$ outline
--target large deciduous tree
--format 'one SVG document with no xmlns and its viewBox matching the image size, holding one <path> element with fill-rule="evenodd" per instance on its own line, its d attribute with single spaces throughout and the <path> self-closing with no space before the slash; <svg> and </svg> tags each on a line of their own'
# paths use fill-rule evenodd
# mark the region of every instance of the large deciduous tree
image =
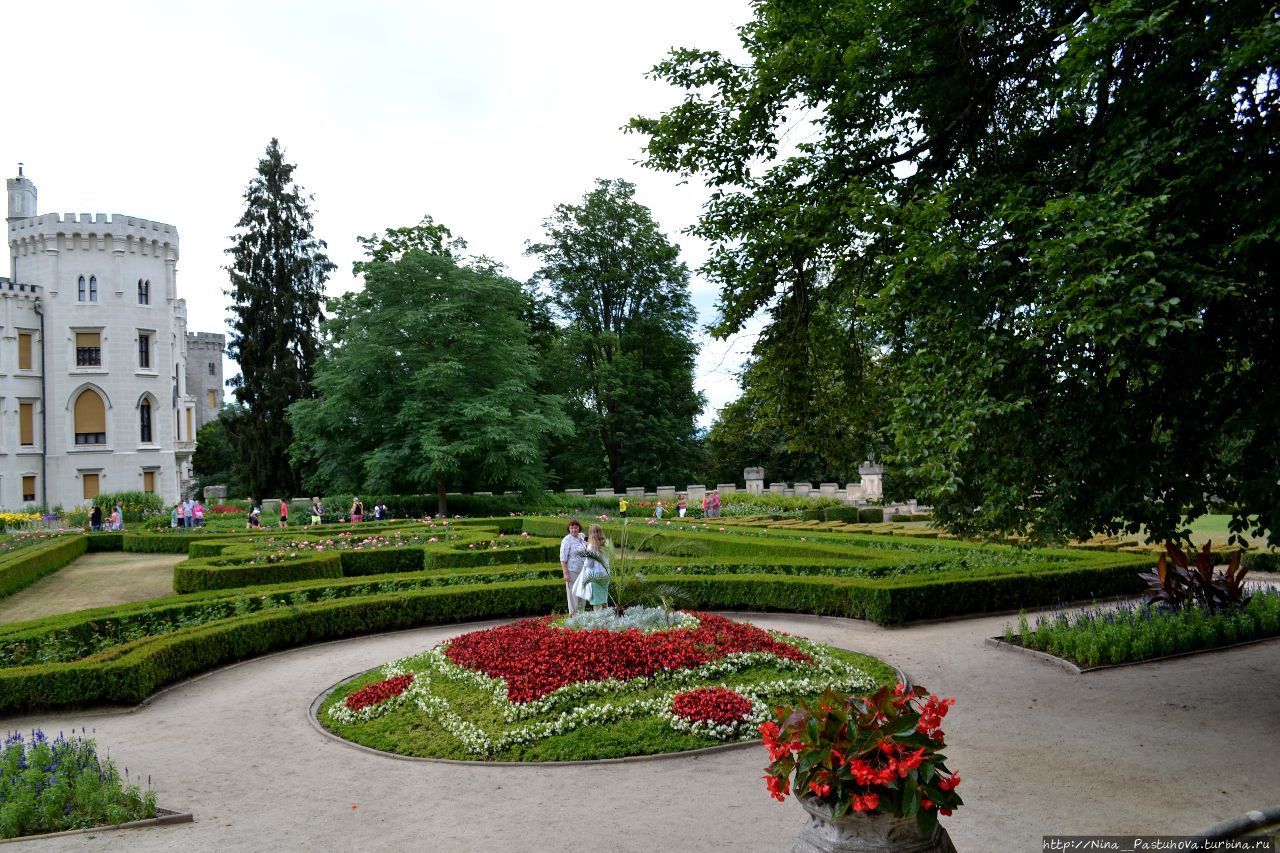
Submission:
<svg viewBox="0 0 1280 853">
<path fill-rule="evenodd" d="M 293 457 L 314 489 L 398 493 L 437 492 L 439 512 L 447 512 L 446 492 L 452 489 L 500 488 L 534 492 L 546 484 L 543 446 L 553 437 L 572 433 L 573 425 L 563 413 L 563 400 L 537 391 L 539 364 L 524 317 L 531 311 L 528 294 L 493 262 L 481 257 L 463 261 L 457 255 L 466 245 L 429 218 L 411 229 L 389 229 L 383 238 L 362 238 L 368 257 L 355 265 L 364 278 L 364 288 L 329 302 L 331 316 L 324 324 L 326 346 L 317 365 L 314 383 L 320 396 L 296 402 L 289 413 L 294 432 Z"/>
<path fill-rule="evenodd" d="M 694 423 L 705 402 L 692 383 L 697 349 L 692 341 L 695 315 L 690 301 L 688 268 L 679 260 L 679 249 L 662 234 L 647 207 L 635 201 L 635 186 L 625 181 L 599 179 L 578 205 L 560 204 L 544 223 L 545 239 L 528 247 L 542 262 L 533 280 L 550 286 L 559 317 L 568 323 L 563 336 L 563 365 L 578 431 L 577 443 L 557 456 L 556 467 L 586 466 L 577 470 L 602 474 L 613 488 L 680 483 L 691 474 L 698 457 Z"/>
<path fill-rule="evenodd" d="M 741 32 L 749 62 L 699 50 L 677 50 L 655 69 L 656 76 L 686 90 L 684 101 L 663 116 L 633 119 L 632 129 L 648 135 L 648 166 L 704 179 L 713 191 L 695 231 L 715 245 L 705 272 L 722 286 L 723 333 L 730 333 L 763 308 L 772 311 L 774 329 L 804 329 L 835 306 L 853 307 L 894 369 L 893 458 L 902 481 L 915 484 L 943 522 L 960 532 L 1026 532 L 1051 537 L 1146 527 L 1155 538 L 1173 537 L 1216 496 L 1235 507 L 1234 529 L 1277 535 L 1280 489 L 1280 191 L 1277 110 L 1280 21 L 1271 2 L 1205 0 L 970 2 L 966 0 L 762 0 Z M 832 347 L 851 341 L 841 332 L 828 337 Z"/>
<path fill-rule="evenodd" d="M 230 381 L 239 408 L 224 414 L 223 420 L 237 453 L 236 479 L 256 495 L 294 496 L 300 493 L 300 478 L 290 465 L 286 452 L 292 440 L 286 413 L 294 402 L 314 396 L 312 376 L 319 349 L 319 327 L 325 280 L 336 267 L 325 254 L 326 244 L 314 236 L 309 202 L 313 201 L 293 180 L 294 165 L 287 163 L 278 141 L 272 138 L 244 195 L 246 206 L 228 251 L 232 321 L 227 353 L 239 363 L 240 373 Z"/>
</svg>

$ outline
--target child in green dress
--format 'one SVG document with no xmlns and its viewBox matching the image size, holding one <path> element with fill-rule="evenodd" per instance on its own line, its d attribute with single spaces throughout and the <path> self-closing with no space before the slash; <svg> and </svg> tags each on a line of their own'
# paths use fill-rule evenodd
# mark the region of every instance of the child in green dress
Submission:
<svg viewBox="0 0 1280 853">
<path fill-rule="evenodd" d="M 591 579 L 590 587 L 591 593 L 589 603 L 599 610 L 607 604 L 609 575 L 608 556 L 605 550 L 606 541 L 603 529 L 599 524 L 592 524 L 589 529 L 586 547 L 589 555 L 584 560 L 582 573 Z"/>
</svg>

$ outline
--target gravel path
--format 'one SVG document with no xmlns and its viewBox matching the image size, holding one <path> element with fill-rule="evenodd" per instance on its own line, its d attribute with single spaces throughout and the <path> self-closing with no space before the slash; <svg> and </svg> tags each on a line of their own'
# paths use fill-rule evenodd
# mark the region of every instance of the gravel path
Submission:
<svg viewBox="0 0 1280 853">
<path fill-rule="evenodd" d="M 767 757 L 759 747 L 695 757 L 584 767 L 473 767 L 399 760 L 357 751 L 315 732 L 306 713 L 315 696 L 342 678 L 479 625 L 409 631 L 303 648 L 235 665 L 177 685 L 138 709 L 65 713 L 0 719 L 0 728 L 89 728 L 134 775 L 152 775 L 163 806 L 195 812 L 195 824 L 45 840 L 31 845 L 42 850 L 217 851 L 301 850 L 578 851 L 787 851 L 804 820 L 797 804 L 770 801 L 759 778 Z M 947 724 L 950 764 L 961 773 L 966 806 L 945 822 L 960 851 L 1039 851 L 1043 834 L 1142 833 L 1182 834 L 1280 798 L 1280 659 L 1274 642 L 1143 666 L 1075 676 L 1029 658 L 983 645 L 1008 619 L 991 617 L 892 630 L 846 619 L 750 614 L 751 622 L 882 656 L 937 693 L 958 699 Z"/>
</svg>

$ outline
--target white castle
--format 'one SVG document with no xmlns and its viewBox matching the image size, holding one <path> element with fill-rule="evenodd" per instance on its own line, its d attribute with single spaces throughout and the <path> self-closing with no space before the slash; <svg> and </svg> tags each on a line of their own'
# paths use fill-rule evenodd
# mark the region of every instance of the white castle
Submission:
<svg viewBox="0 0 1280 853">
<path fill-rule="evenodd" d="M 79 506 L 100 492 L 145 491 L 157 493 L 167 503 L 174 503 L 188 486 L 196 431 L 203 422 L 221 406 L 221 346 L 217 346 L 217 394 L 189 394 L 186 302 L 177 297 L 178 232 L 174 226 L 118 214 L 37 214 L 35 185 L 21 173 L 7 181 L 10 277 L 0 277 L 0 489 L 0 508 L 33 504 Z M 211 347 L 205 345 L 192 372 L 214 372 Z M 222 336 L 199 335 L 204 344 Z"/>
</svg>

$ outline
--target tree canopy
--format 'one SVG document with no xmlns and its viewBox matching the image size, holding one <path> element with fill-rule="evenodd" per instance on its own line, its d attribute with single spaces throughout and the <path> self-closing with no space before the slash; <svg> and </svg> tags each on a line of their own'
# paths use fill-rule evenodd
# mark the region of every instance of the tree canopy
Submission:
<svg viewBox="0 0 1280 853">
<path fill-rule="evenodd" d="M 678 483 L 689 476 L 698 460 L 694 423 L 705 402 L 692 383 L 696 352 L 692 339 L 695 317 L 689 294 L 689 270 L 679 259 L 679 249 L 661 233 L 648 208 L 635 200 L 635 186 L 625 181 L 599 179 L 578 205 L 560 204 L 544 223 L 545 238 L 527 249 L 542 261 L 533 281 L 550 286 L 554 308 L 567 326 L 563 331 L 560 365 L 578 432 L 574 446 L 562 448 L 552 464 L 583 477 L 602 475 L 615 490 L 627 485 Z"/>
<path fill-rule="evenodd" d="M 441 513 L 446 511 L 446 491 L 462 488 L 538 490 L 546 484 L 543 445 L 553 436 L 573 431 L 559 398 L 535 391 L 540 367 L 524 317 L 530 303 L 521 286 L 484 258 L 461 262 L 445 249 L 461 250 L 466 244 L 448 240 L 448 231 L 427 218 L 408 234 L 405 229 L 387 230 L 385 238 L 363 238 L 368 258 L 355 266 L 364 276 L 364 288 L 329 302 L 330 317 L 323 325 L 326 344 L 315 371 L 318 398 L 297 401 L 289 412 L 295 438 L 291 451 L 295 464 L 304 467 L 309 488 L 343 491 L 437 492 Z"/>
<path fill-rule="evenodd" d="M 239 365 L 241 373 L 229 381 L 239 407 L 221 418 L 236 450 L 235 479 L 257 495 L 293 496 L 300 493 L 300 479 L 290 466 L 286 452 L 292 440 L 286 414 L 291 403 L 313 396 L 312 375 L 319 349 L 319 327 L 325 280 L 336 267 L 325 254 L 326 244 L 314 236 L 309 202 L 313 200 L 293 180 L 294 165 L 286 163 L 278 140 L 272 138 L 245 193 L 246 208 L 231 239 L 229 274 L 232 320 L 227 352 Z"/>
<path fill-rule="evenodd" d="M 1280 222 L 1276 112 L 1280 26 L 1273 5 L 1253 0 L 976 3 L 969 0 L 760 0 L 740 34 L 749 62 L 706 51 L 679 48 L 655 68 L 656 77 L 684 90 L 684 101 L 662 116 L 635 118 L 630 128 L 647 136 L 647 166 L 705 180 L 712 194 L 694 231 L 714 244 L 704 272 L 721 286 L 719 334 L 730 334 L 763 309 L 772 321 L 764 346 L 779 351 L 837 311 L 852 312 L 853 325 L 821 332 L 830 348 L 859 347 L 893 367 L 887 424 L 894 470 L 955 531 L 1063 536 L 1146 527 L 1155 538 L 1175 537 L 1216 498 L 1234 508 L 1233 528 L 1277 537 L 1280 486 L 1280 305 L 1276 285 Z"/>
</svg>

